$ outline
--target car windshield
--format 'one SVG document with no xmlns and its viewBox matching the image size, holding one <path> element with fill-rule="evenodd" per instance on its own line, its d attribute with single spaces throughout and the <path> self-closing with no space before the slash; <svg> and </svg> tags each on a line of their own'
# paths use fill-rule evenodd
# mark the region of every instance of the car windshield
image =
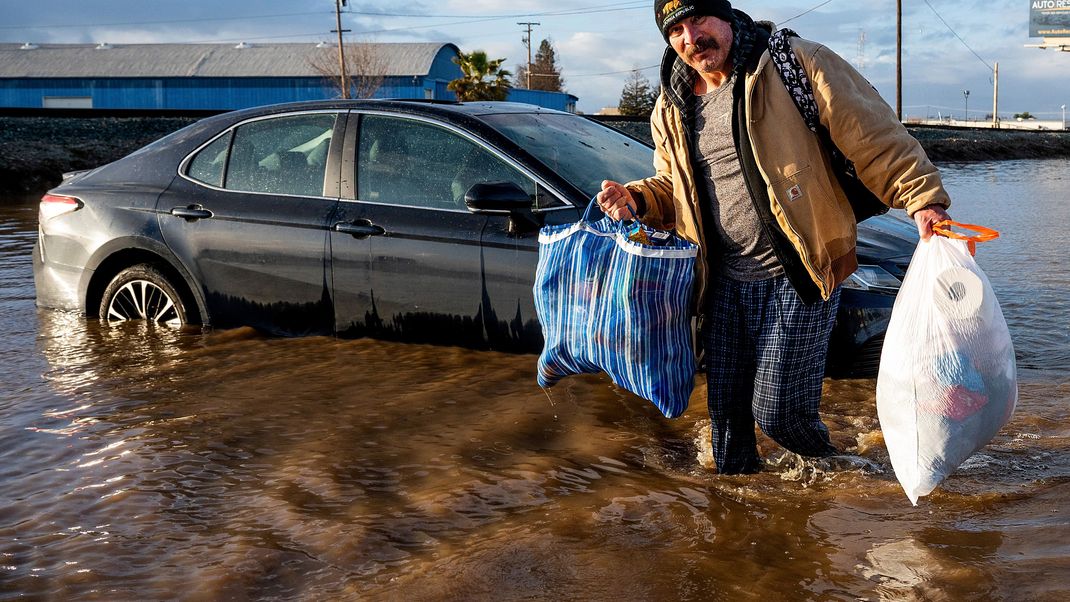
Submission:
<svg viewBox="0 0 1070 602">
<path fill-rule="evenodd" d="M 653 149 L 611 128 L 576 115 L 556 114 L 511 114 L 485 115 L 486 121 L 589 197 L 595 195 L 600 189 L 602 180 L 608 179 L 625 182 L 653 175 Z"/>
</svg>

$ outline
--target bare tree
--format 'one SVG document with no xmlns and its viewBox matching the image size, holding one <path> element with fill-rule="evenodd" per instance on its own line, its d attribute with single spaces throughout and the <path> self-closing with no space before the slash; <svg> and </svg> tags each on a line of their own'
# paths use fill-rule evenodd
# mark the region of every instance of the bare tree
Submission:
<svg viewBox="0 0 1070 602">
<path fill-rule="evenodd" d="M 349 98 L 371 98 L 383 84 L 389 68 L 389 61 L 376 45 L 358 43 L 354 44 L 346 44 L 344 49 L 346 70 L 349 88 Z M 338 97 L 343 97 L 342 79 L 339 74 L 340 67 L 338 57 L 337 48 L 332 46 L 316 47 L 308 54 L 307 63 L 312 70 L 325 78 Z"/>
</svg>

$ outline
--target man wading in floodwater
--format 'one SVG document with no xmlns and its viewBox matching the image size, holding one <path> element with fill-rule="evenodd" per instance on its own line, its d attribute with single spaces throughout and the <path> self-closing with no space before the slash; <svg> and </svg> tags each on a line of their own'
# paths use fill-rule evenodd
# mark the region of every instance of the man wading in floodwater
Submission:
<svg viewBox="0 0 1070 602">
<path fill-rule="evenodd" d="M 656 0 L 655 19 L 668 44 L 661 66 L 662 90 L 650 119 L 655 146 L 655 176 L 625 184 L 605 180 L 597 199 L 605 214 L 617 220 L 636 214 L 650 226 L 672 230 L 701 246 L 696 283 L 696 302 L 704 317 L 703 342 L 706 359 L 713 456 L 722 475 L 760 471 L 754 427 L 755 419 L 766 434 L 788 450 L 817 458 L 837 454 L 818 412 L 828 341 L 838 306 L 839 284 L 857 268 L 855 218 L 819 139 L 806 125 L 769 56 L 770 25 L 756 22 L 724 0 Z M 945 208 L 951 203 L 934 166 L 872 86 L 843 59 L 817 43 L 789 37 L 790 47 L 810 79 L 820 118 L 836 146 L 854 163 L 862 183 L 888 206 L 905 209 L 915 220 L 922 237 L 929 238 L 934 223 L 948 218 Z"/>
</svg>

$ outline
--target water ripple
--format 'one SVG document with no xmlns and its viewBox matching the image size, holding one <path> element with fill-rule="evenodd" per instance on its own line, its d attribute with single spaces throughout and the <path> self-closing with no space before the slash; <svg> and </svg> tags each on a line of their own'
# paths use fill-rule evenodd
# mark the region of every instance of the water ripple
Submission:
<svg viewBox="0 0 1070 602">
<path fill-rule="evenodd" d="M 1020 404 L 1005 430 L 916 509 L 908 503 L 891 470 L 876 417 L 873 380 L 826 381 L 823 411 L 836 445 L 885 471 L 795 461 L 759 434 L 766 470 L 750 476 L 717 476 L 712 465 L 702 378 L 687 413 L 673 421 L 596 375 L 567 379 L 549 400 L 535 384 L 534 357 L 324 337 L 276 340 L 247 329 L 199 333 L 126 324 L 112 329 L 77 315 L 34 308 L 30 254 L 36 229 L 33 206 L 0 207 L 0 386 L 0 594 L 42 598 L 340 599 L 547 598 L 631 599 L 948 597 L 958 599 L 1059 598 L 1070 592 L 1050 577 L 1064 568 L 1070 428 L 1065 409 L 1070 399 L 1070 276 L 1061 247 L 1070 204 L 1049 202 L 1063 196 L 1069 170 L 1065 161 L 966 165 L 943 169 L 958 219 L 1000 228 L 1005 236 L 982 247 L 978 258 L 995 287 L 1014 337 L 1020 368 Z"/>
</svg>

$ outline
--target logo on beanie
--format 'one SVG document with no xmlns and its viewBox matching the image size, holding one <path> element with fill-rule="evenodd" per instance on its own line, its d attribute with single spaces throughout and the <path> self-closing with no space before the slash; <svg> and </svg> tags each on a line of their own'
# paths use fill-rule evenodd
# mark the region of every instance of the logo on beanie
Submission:
<svg viewBox="0 0 1070 602">
<path fill-rule="evenodd" d="M 682 0 L 670 0 L 660 9 L 660 27 L 666 34 L 665 30 L 673 24 L 677 23 L 696 11 L 697 7 L 691 3 L 686 3 Z"/>
<path fill-rule="evenodd" d="M 664 36 L 668 41 L 668 30 L 682 21 L 696 15 L 705 16 L 712 16 L 730 23 L 735 19 L 730 0 L 654 0 L 654 11 L 655 21 Z"/>
</svg>

